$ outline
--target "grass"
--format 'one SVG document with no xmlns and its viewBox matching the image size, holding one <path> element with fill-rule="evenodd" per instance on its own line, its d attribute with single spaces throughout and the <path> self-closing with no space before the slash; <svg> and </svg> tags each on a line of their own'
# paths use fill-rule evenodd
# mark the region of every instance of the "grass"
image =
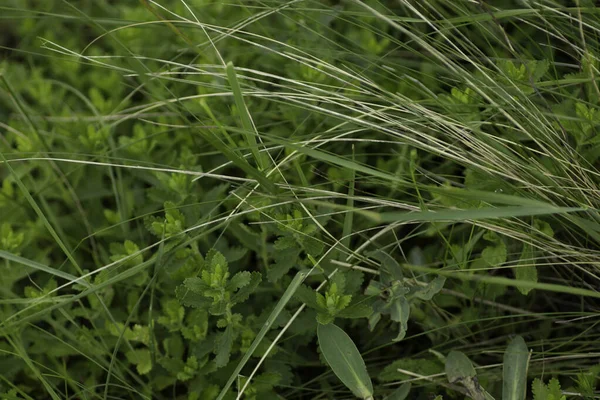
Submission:
<svg viewBox="0 0 600 400">
<path fill-rule="evenodd" d="M 42 4 L 27 0 L 10 0 L 0 7 L 4 34 L 0 41 L 0 271 L 0 390 L 5 398 L 289 399 L 378 398 L 481 398 L 525 399 L 597 398 L 600 237 L 599 190 L 599 12 L 592 1 L 484 2 L 444 1 L 272 1 L 144 0 L 121 5 L 108 1 L 52 0 Z M 373 384 L 371 389 L 364 376 L 335 363 L 343 353 L 322 354 L 316 329 L 334 322 L 357 346 Z M 360 391 L 335 374 L 342 370 L 348 376 L 360 376 Z M 530 355 L 514 354 L 516 337 L 523 339 Z M 463 365 L 445 361 L 453 350 Z"/>
</svg>

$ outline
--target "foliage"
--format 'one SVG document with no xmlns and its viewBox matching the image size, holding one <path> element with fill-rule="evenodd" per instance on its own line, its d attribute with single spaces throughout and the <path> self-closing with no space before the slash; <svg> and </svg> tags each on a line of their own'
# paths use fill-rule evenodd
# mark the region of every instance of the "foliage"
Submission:
<svg viewBox="0 0 600 400">
<path fill-rule="evenodd" d="M 599 243 L 600 77 L 598 10 L 594 1 L 382 2 L 373 0 L 264 2 L 256 1 L 169 0 L 129 2 L 69 0 L 4 0 L 0 10 L 0 398 L 23 399 L 127 398 L 199 400 L 232 399 L 434 398 L 563 399 L 575 391 L 585 398 L 598 397 L 597 332 Z"/>
</svg>

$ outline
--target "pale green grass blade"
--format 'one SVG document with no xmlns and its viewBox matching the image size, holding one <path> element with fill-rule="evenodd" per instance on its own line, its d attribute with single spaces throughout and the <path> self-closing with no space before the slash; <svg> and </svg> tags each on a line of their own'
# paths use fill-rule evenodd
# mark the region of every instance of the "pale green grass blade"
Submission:
<svg viewBox="0 0 600 400">
<path fill-rule="evenodd" d="M 341 244 L 343 248 L 350 249 L 351 237 L 353 222 L 354 212 L 352 211 L 354 208 L 354 201 L 356 174 L 355 170 L 351 170 L 351 177 L 349 183 L 348 196 L 346 206 L 350 211 L 346 212 L 344 219 L 344 223 L 343 227 Z"/>
<path fill-rule="evenodd" d="M 327 362 L 335 374 L 354 395 L 362 399 L 372 399 L 373 393 L 373 386 L 364 361 L 356 346 L 352 340 L 342 329 L 331 323 L 326 325 L 318 324 L 317 332 L 319 347 Z"/>
<path fill-rule="evenodd" d="M 479 275 L 457 271 L 446 270 L 406 264 L 403 264 L 403 267 L 413 271 L 436 274 L 462 280 L 479 282 L 506 286 L 518 288 L 528 288 L 560 293 L 565 293 L 585 297 L 600 298 L 600 292 L 576 287 L 523 280 L 519 280 L 501 277 L 485 275 Z"/>
<path fill-rule="evenodd" d="M 55 400 L 61 400 L 61 398 L 56 392 L 53 386 L 48 381 L 37 367 L 33 361 L 29 356 L 25 348 L 22 343 L 20 338 L 16 337 L 9 336 L 5 336 L 5 338 L 13 347 L 19 356 L 27 365 L 33 374 L 42 384 L 48 393 L 49 397 Z"/>
<path fill-rule="evenodd" d="M 524 400 L 526 396 L 527 382 L 527 371 L 529 359 L 529 354 L 527 346 L 522 336 L 518 336 L 511 341 L 504 354 L 503 363 L 503 381 L 502 400 Z"/>
<path fill-rule="evenodd" d="M 75 281 L 77 277 L 68 273 L 62 271 L 45 265 L 2 250 L 0 250 L 0 258 L 1 258 L 20 264 L 31 268 L 35 270 L 41 271 L 58 277 L 63 278 L 69 281 Z"/>
<path fill-rule="evenodd" d="M 242 91 L 232 62 L 228 62 L 226 67 L 227 75 L 230 84 L 233 92 L 235 102 L 240 116 L 246 139 L 246 141 L 255 159 L 260 171 L 266 170 L 267 165 L 265 165 L 266 158 L 262 157 L 259 151 L 256 138 L 259 135 L 253 122 L 246 104 L 244 100 Z"/>
<path fill-rule="evenodd" d="M 526 207 L 506 207 L 454 210 L 444 210 L 435 212 L 431 211 L 411 212 L 391 212 L 378 214 L 372 212 L 375 221 L 382 223 L 400 222 L 407 221 L 423 222 L 444 221 L 460 221 L 507 218 L 542 215 L 562 214 L 572 212 L 585 211 L 581 208 L 557 207 L 546 206 L 542 208 L 538 207 L 524 206 Z"/>
</svg>

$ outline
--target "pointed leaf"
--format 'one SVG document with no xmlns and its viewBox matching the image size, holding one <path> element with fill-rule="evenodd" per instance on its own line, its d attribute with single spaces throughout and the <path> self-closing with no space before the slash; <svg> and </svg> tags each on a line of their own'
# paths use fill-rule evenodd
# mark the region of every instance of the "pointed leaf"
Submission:
<svg viewBox="0 0 600 400">
<path fill-rule="evenodd" d="M 476 376 L 476 372 L 471 362 L 467 356 L 463 353 L 458 351 L 451 351 L 447 357 L 445 367 L 445 371 L 449 382 L 454 383 L 460 380 L 467 378 L 472 378 Z"/>
<path fill-rule="evenodd" d="M 528 244 L 524 244 L 521 256 L 519 262 L 517 266 L 514 270 L 515 278 L 520 281 L 538 282 L 538 278 L 537 271 L 535 264 L 535 259 L 534 252 L 532 246 Z M 532 289 L 531 287 L 516 286 L 522 294 L 527 295 Z"/>
<path fill-rule="evenodd" d="M 401 296 L 393 302 L 390 308 L 390 318 L 394 321 L 400 323 L 400 331 L 397 337 L 392 340 L 394 341 L 399 341 L 403 339 L 406 335 L 408 319 L 410 314 L 410 304 L 404 296 Z"/>
<path fill-rule="evenodd" d="M 319 346 L 323 355 L 337 377 L 358 397 L 364 399 L 370 398 L 373 394 L 373 388 L 371 380 L 367 372 L 366 366 L 356 346 L 350 337 L 340 328 L 332 324 L 323 325 L 319 324 L 317 330 Z"/>
<path fill-rule="evenodd" d="M 408 382 L 402 385 L 392 393 L 388 396 L 383 399 L 385 400 L 404 400 L 407 398 L 411 388 L 411 384 L 412 383 Z"/>
</svg>

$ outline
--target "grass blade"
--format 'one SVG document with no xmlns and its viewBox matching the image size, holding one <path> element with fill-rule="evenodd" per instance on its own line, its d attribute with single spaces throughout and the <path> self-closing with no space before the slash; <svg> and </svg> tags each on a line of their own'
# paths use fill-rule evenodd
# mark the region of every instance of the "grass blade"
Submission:
<svg viewBox="0 0 600 400">
<path fill-rule="evenodd" d="M 378 214 L 373 214 L 377 221 L 387 223 L 391 222 L 414 221 L 424 222 L 435 221 L 455 221 L 476 220 L 498 218 L 505 218 L 541 215 L 559 214 L 582 211 L 582 208 L 556 207 L 548 206 L 544 207 L 534 206 L 514 207 L 489 207 L 476 209 L 444 210 L 436 212 L 429 211 L 413 212 L 390 212 Z"/>
<path fill-rule="evenodd" d="M 259 168 L 263 172 L 266 168 L 264 161 L 258 149 L 256 138 L 258 134 L 254 125 L 247 107 L 243 98 L 243 94 L 232 62 L 228 62 L 226 68 L 228 79 L 232 89 L 235 101 L 242 123 L 247 143 L 253 154 Z"/>
</svg>

